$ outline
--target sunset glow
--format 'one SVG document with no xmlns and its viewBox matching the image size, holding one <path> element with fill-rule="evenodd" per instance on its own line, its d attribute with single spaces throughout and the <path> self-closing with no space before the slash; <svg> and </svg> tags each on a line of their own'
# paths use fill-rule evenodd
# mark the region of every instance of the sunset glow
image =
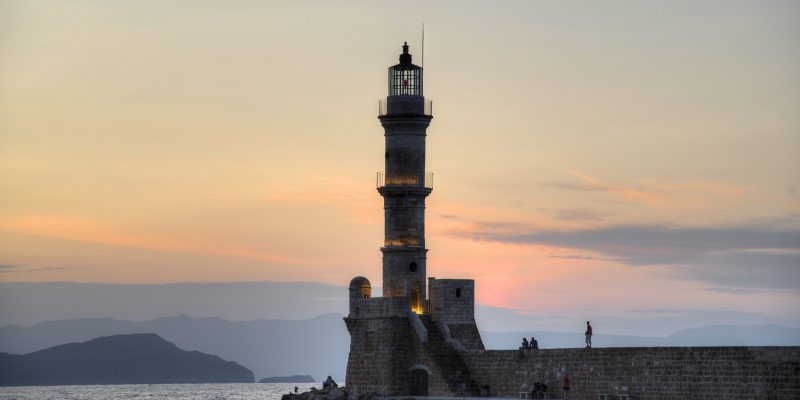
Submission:
<svg viewBox="0 0 800 400">
<path fill-rule="evenodd" d="M 277 281 L 316 281 L 345 286 L 353 276 L 364 275 L 380 289 L 384 210 L 374 174 L 383 168 L 383 130 L 377 119 L 376 101 L 386 96 L 386 67 L 395 62 L 403 40 L 421 57 L 420 26 L 425 23 L 425 96 L 437 103 L 427 137 L 427 169 L 437 175 L 426 209 L 427 274 L 434 277 L 475 279 L 478 304 L 509 309 L 544 326 L 559 318 L 600 321 L 626 318 L 642 310 L 708 310 L 753 313 L 800 326 L 800 80 L 798 2 L 653 2 L 604 4 L 589 2 L 416 2 L 400 17 L 390 4 L 343 2 L 201 2 L 190 7 L 180 2 L 9 1 L 0 9 L 0 282 L 67 281 L 129 283 Z M 392 177 L 393 182 L 417 181 L 421 177 Z"/>
</svg>

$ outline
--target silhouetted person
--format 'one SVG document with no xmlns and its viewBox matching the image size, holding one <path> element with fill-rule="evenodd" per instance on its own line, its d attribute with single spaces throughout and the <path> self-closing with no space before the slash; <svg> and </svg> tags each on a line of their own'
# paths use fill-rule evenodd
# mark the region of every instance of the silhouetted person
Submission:
<svg viewBox="0 0 800 400">
<path fill-rule="evenodd" d="M 323 383 L 323 388 L 337 388 L 338 386 L 331 376 L 328 376 L 326 380 Z"/>
<path fill-rule="evenodd" d="M 298 392 L 298 388 L 296 385 L 294 388 L 294 393 L 297 394 Z"/>
<path fill-rule="evenodd" d="M 538 342 L 534 337 L 531 337 L 530 343 L 529 345 L 531 349 L 539 349 Z"/>
<path fill-rule="evenodd" d="M 592 337 L 592 328 L 589 321 L 587 321 L 586 324 L 587 325 L 585 333 L 585 339 L 587 349 L 592 347 L 591 339 Z"/>
<path fill-rule="evenodd" d="M 532 398 L 536 399 L 540 399 L 546 394 L 548 387 L 547 385 L 541 382 L 534 382 L 532 393 Z"/>
<path fill-rule="evenodd" d="M 564 392 L 564 399 L 566 400 L 570 389 L 570 383 L 568 375 L 566 371 L 565 371 L 563 375 L 562 382 L 562 388 Z"/>
<path fill-rule="evenodd" d="M 523 356 L 523 351 L 528 349 L 529 348 L 529 344 L 526 338 L 524 337 L 523 336 L 521 345 L 519 348 L 519 355 L 522 356 Z"/>
</svg>

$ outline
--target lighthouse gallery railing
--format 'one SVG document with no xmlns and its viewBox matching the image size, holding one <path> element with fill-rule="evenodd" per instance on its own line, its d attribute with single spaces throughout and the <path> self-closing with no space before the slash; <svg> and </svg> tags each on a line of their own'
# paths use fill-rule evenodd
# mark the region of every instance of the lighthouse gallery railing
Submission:
<svg viewBox="0 0 800 400">
<path fill-rule="evenodd" d="M 393 114 L 421 114 L 427 116 L 432 116 L 432 100 L 425 99 L 418 102 L 396 102 L 392 110 L 389 110 L 388 104 L 386 98 L 378 101 L 379 116 L 387 116 L 390 112 Z"/>
<path fill-rule="evenodd" d="M 424 182 L 420 182 L 420 177 L 412 175 L 411 176 L 399 175 L 391 175 L 387 177 L 384 171 L 378 171 L 376 179 L 376 187 L 378 188 L 386 186 L 421 186 L 429 189 L 433 189 L 433 172 L 425 172 Z"/>
</svg>

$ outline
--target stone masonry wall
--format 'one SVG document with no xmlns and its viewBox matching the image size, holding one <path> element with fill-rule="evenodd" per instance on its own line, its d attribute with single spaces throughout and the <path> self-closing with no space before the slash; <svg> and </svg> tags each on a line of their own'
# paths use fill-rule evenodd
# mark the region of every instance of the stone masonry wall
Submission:
<svg viewBox="0 0 800 400">
<path fill-rule="evenodd" d="M 469 324 L 447 324 L 450 338 L 459 342 L 465 350 L 484 350 L 484 345 L 478 329 L 476 323 L 471 323 Z"/>
<path fill-rule="evenodd" d="M 448 394 L 450 390 L 446 382 L 443 377 L 443 372 L 441 368 L 433 359 L 431 353 L 427 350 L 428 343 L 423 343 L 414 336 L 409 342 L 409 364 L 412 368 L 415 366 L 423 366 L 428 369 L 430 373 L 428 383 L 429 395 L 439 395 Z M 402 394 L 407 394 L 410 392 L 402 392 Z"/>
<path fill-rule="evenodd" d="M 409 303 L 407 298 L 397 297 L 375 297 L 371 298 L 354 298 L 350 300 L 352 313 L 348 316 L 351 318 L 375 318 L 398 317 L 406 317 L 409 307 Z"/>
<path fill-rule="evenodd" d="M 535 350 L 526 351 L 521 358 L 518 350 L 484 351 L 467 351 L 462 354 L 478 384 L 490 386 L 491 396 L 519 398 L 519 392 L 530 392 L 535 381 L 548 384 L 549 393 L 563 395 L 561 388 L 562 371 L 567 371 L 571 384 L 570 399 L 597 399 L 600 394 L 614 395 L 625 394 L 635 399 L 800 399 L 800 347 L 662 347 L 658 348 L 612 348 Z"/>
<path fill-rule="evenodd" d="M 347 385 L 357 393 L 368 393 L 373 392 L 390 394 L 401 393 L 406 393 L 410 385 L 410 376 L 408 354 L 409 342 L 411 330 L 407 317 L 392 317 L 390 318 L 369 318 L 365 319 L 351 318 L 345 319 L 351 338 L 351 343 L 347 367 Z"/>
<path fill-rule="evenodd" d="M 435 321 L 445 323 L 474 323 L 474 280 L 464 279 L 438 279 L 430 277 L 429 280 L 429 305 L 431 318 Z"/>
</svg>

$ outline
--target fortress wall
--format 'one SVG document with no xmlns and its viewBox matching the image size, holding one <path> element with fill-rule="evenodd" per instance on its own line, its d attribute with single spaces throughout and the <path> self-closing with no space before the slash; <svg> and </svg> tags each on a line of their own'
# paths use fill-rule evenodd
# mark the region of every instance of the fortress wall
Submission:
<svg viewBox="0 0 800 400">
<path fill-rule="evenodd" d="M 530 350 L 521 358 L 517 350 L 467 351 L 462 353 L 478 385 L 489 384 L 492 397 L 519 397 L 519 392 L 531 390 L 535 381 L 548 384 L 550 393 L 561 393 L 561 371 L 566 368 L 571 384 L 570 399 L 597 399 L 599 394 L 627 394 L 633 399 L 800 399 L 800 347 L 661 347 L 657 348 L 614 348 Z"/>
<path fill-rule="evenodd" d="M 411 385 L 411 372 L 415 367 L 430 371 L 428 386 L 430 393 L 450 393 L 450 389 L 444 378 L 445 371 L 434 361 L 425 344 L 420 341 L 408 318 L 345 318 L 351 337 L 351 344 L 347 366 L 346 385 L 357 393 L 376 392 L 391 395 L 408 395 Z"/>
<path fill-rule="evenodd" d="M 410 307 L 408 298 L 400 297 L 374 297 L 370 298 L 355 298 L 350 300 L 351 313 L 350 318 L 371 318 L 406 317 Z"/>
<path fill-rule="evenodd" d="M 410 385 L 409 357 L 408 349 L 410 345 L 411 329 L 407 317 L 393 317 L 389 318 L 345 318 L 351 338 L 351 342 L 346 374 L 347 385 L 360 394 L 374 391 L 384 393 L 403 393 Z"/>
</svg>

